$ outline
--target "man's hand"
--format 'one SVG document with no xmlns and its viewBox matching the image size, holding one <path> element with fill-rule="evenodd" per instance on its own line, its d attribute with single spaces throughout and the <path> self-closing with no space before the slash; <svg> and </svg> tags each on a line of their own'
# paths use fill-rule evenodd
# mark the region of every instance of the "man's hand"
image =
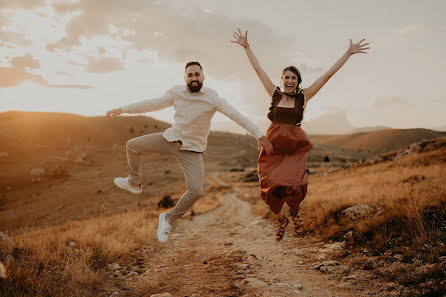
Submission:
<svg viewBox="0 0 446 297">
<path fill-rule="evenodd" d="M 121 108 L 116 108 L 118 109 L 113 109 L 108 111 L 107 110 L 106 117 L 110 117 L 115 116 L 122 114 L 122 112 Z"/>
<path fill-rule="evenodd" d="M 261 145 L 264 148 L 268 156 L 269 155 L 273 153 L 273 147 L 269 140 L 264 136 L 263 136 L 259 139 L 258 140 L 258 149 L 260 149 Z"/>
</svg>

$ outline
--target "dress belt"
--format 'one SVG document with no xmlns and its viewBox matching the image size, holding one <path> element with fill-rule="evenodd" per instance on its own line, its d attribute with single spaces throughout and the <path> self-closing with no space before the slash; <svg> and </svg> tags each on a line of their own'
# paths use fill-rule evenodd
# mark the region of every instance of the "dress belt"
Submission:
<svg viewBox="0 0 446 297">
<path fill-rule="evenodd" d="M 301 127 L 301 123 L 291 124 L 293 123 L 284 123 L 280 122 L 272 121 L 274 123 L 281 124 L 294 125 L 300 127 Z"/>
</svg>

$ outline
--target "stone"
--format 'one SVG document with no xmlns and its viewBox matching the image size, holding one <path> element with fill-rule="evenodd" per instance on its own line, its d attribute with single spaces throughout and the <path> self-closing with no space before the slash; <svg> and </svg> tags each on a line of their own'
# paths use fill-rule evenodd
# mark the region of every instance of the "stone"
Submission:
<svg viewBox="0 0 446 297">
<path fill-rule="evenodd" d="M 279 282 L 277 283 L 273 283 L 272 286 L 277 287 L 283 289 L 294 289 L 294 285 L 293 287 L 290 283 L 283 282 Z"/>
<path fill-rule="evenodd" d="M 310 175 L 316 174 L 318 172 L 316 170 L 308 169 L 306 169 L 307 173 Z"/>
<path fill-rule="evenodd" d="M 255 278 L 248 278 L 243 280 L 242 279 L 242 284 L 245 285 L 249 285 L 253 287 L 258 288 L 267 286 L 268 285 L 264 282 Z"/>
<path fill-rule="evenodd" d="M 410 152 L 414 152 L 419 150 L 420 146 L 420 142 L 416 142 L 418 143 L 412 143 L 409 147 Z"/>
<path fill-rule="evenodd" d="M 73 241 L 72 240 L 69 244 L 70 249 L 71 248 L 75 248 L 77 245 L 77 243 Z"/>
<path fill-rule="evenodd" d="M 250 268 L 249 264 L 240 264 L 238 265 L 240 269 L 245 270 L 249 269 Z"/>
<path fill-rule="evenodd" d="M 0 230 L 0 244 L 2 244 L 13 245 L 13 241 L 6 235 L 2 232 Z"/>
<path fill-rule="evenodd" d="M 395 254 L 393 257 L 398 260 L 401 261 L 403 260 L 403 255 L 401 254 Z"/>
<path fill-rule="evenodd" d="M 128 275 L 129 277 L 138 276 L 138 273 L 134 271 L 131 271 Z"/>
<path fill-rule="evenodd" d="M 149 296 L 151 297 L 172 297 L 172 295 L 170 293 L 166 292 L 167 293 L 153 294 Z"/>
<path fill-rule="evenodd" d="M 46 171 L 45 168 L 34 168 L 30 170 L 30 174 L 32 178 L 32 182 L 40 182 L 40 178 L 46 175 Z"/>
<path fill-rule="evenodd" d="M 354 280 L 358 278 L 359 276 L 355 274 L 352 274 L 347 276 L 342 279 L 344 281 Z"/>
<path fill-rule="evenodd" d="M 297 282 L 289 282 L 293 287 L 299 290 L 302 290 L 303 289 L 303 285 Z"/>
<path fill-rule="evenodd" d="M 344 236 L 345 239 L 349 239 L 353 238 L 353 231 L 348 231 L 350 232 L 347 232 Z"/>
<path fill-rule="evenodd" d="M 85 162 L 85 160 L 79 156 L 74 160 L 74 162 L 79 163 L 80 163 L 80 164 Z"/>
<path fill-rule="evenodd" d="M 345 243 L 343 242 L 334 242 L 336 243 L 328 244 L 324 245 L 324 247 L 320 249 L 319 250 L 320 253 L 329 253 L 341 250 L 343 249 Z"/>
<path fill-rule="evenodd" d="M 347 208 L 342 211 L 342 214 L 349 218 L 353 220 L 358 220 L 368 215 L 374 211 L 374 208 L 364 204 L 365 205 L 358 205 Z"/>
<path fill-rule="evenodd" d="M 115 297 L 119 296 L 119 292 L 116 291 L 114 292 L 109 296 L 111 297 Z"/>
<path fill-rule="evenodd" d="M 109 264 L 108 267 L 110 270 L 115 271 L 120 269 L 121 268 L 119 264 L 115 263 L 111 263 L 113 264 Z"/>
<path fill-rule="evenodd" d="M 6 257 L 6 261 L 9 263 L 14 263 L 15 262 L 15 258 L 11 255 L 8 254 Z"/>
<path fill-rule="evenodd" d="M 36 177 L 36 178 L 44 176 L 46 173 L 46 172 L 45 168 L 34 168 L 30 170 L 30 174 L 32 177 Z"/>
<path fill-rule="evenodd" d="M 344 265 L 340 265 L 339 262 L 331 260 L 332 261 L 326 261 L 319 263 L 314 263 L 309 266 L 312 268 L 317 269 L 325 273 L 346 273 L 350 271 L 349 267 Z"/>
<path fill-rule="evenodd" d="M 74 152 L 71 150 L 65 151 L 65 156 L 69 158 L 73 156 Z"/>
</svg>

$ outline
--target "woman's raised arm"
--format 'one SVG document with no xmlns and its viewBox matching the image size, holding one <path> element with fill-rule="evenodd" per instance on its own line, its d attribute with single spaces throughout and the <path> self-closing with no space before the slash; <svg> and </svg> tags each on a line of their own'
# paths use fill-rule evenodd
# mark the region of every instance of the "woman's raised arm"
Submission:
<svg viewBox="0 0 446 297">
<path fill-rule="evenodd" d="M 245 31 L 245 35 L 241 32 L 239 27 L 236 32 L 232 33 L 235 40 L 231 41 L 232 43 L 236 43 L 244 47 L 245 51 L 252 66 L 256 72 L 265 89 L 271 97 L 276 87 L 266 73 L 261 67 L 259 62 L 250 47 L 248 43 L 247 37 L 248 31 Z"/>
<path fill-rule="evenodd" d="M 367 54 L 366 50 L 371 49 L 368 47 L 369 43 L 361 44 L 366 40 L 364 39 L 355 44 L 354 44 L 350 38 L 350 43 L 349 47 L 342 57 L 339 58 L 328 71 L 319 77 L 315 82 L 305 89 L 305 96 L 307 101 L 311 99 L 325 84 L 344 64 L 348 60 L 351 55 L 358 53 L 362 53 Z"/>
</svg>

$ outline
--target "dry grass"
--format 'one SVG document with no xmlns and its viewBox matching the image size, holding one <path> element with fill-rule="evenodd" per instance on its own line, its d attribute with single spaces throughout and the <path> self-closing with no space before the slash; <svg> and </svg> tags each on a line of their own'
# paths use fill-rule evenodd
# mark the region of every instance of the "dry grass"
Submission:
<svg viewBox="0 0 446 297">
<path fill-rule="evenodd" d="M 68 223 L 63 225 L 22 234 L 14 238 L 17 246 L 4 252 L 4 254 L 11 254 L 16 260 L 8 266 L 8 278 L 0 283 L 1 291 L 6 296 L 96 296 L 104 279 L 100 271 L 113 262 L 126 261 L 125 257 L 132 251 L 139 248 L 144 242 L 155 242 L 156 238 L 154 234 L 157 222 L 156 212 L 136 211 L 83 221 Z M 70 247 L 70 242 L 75 242 L 77 247 Z"/>
<path fill-rule="evenodd" d="M 334 172 L 326 176 L 321 175 L 311 175 L 308 194 L 302 205 L 301 215 L 304 221 L 306 234 L 314 234 L 325 240 L 346 241 L 347 245 L 344 256 L 347 261 L 356 261 L 358 268 L 372 270 L 381 278 L 386 278 L 399 283 L 406 288 L 405 296 L 442 296 L 446 291 L 445 272 L 446 262 L 444 258 L 446 254 L 446 140 L 442 139 L 438 149 L 413 154 L 395 161 L 389 161 L 372 165 L 364 165 Z M 260 198 L 258 186 L 244 188 L 239 194 L 239 198 L 251 202 L 253 212 L 258 216 L 269 217 L 266 206 Z M 347 207 L 363 204 L 371 206 L 375 210 L 369 215 L 356 220 L 350 219 L 341 213 Z M 399 253 L 402 257 L 401 264 L 394 256 Z M 245 173 L 240 173 L 236 178 L 240 180 Z M 345 236 L 351 231 L 352 236 Z"/>
<path fill-rule="evenodd" d="M 17 245 L 0 249 L 0 262 L 6 262 L 6 256 L 11 255 L 15 258 L 14 262 L 7 264 L 8 276 L 5 280 L 0 279 L 0 296 L 97 296 L 104 291 L 105 273 L 108 264 L 115 263 L 124 263 L 132 259 L 128 259 L 133 251 L 140 249 L 142 245 L 157 245 L 156 232 L 158 215 L 162 210 L 154 210 L 145 209 L 81 221 L 68 223 L 58 226 L 23 233 L 12 238 Z M 209 211 L 220 205 L 221 201 L 218 195 L 209 195 L 209 197 L 200 199 L 186 217 Z M 77 246 L 71 247 L 70 242 L 75 242 Z"/>
<path fill-rule="evenodd" d="M 367 232 L 380 225 L 387 224 L 393 220 L 393 224 L 402 223 L 401 228 L 407 227 L 408 235 L 412 241 L 420 243 L 429 239 L 431 230 L 425 223 L 425 215 L 434 209 L 444 210 L 444 204 L 446 200 L 446 167 L 442 164 L 427 166 L 407 167 L 384 164 L 369 166 L 332 174 L 326 177 L 317 177 L 312 178 L 307 198 L 305 204 L 305 212 L 308 229 L 317 232 L 325 238 L 338 239 L 348 231 L 353 229 L 357 234 L 356 240 L 360 240 L 364 236 L 371 236 Z M 359 204 L 366 204 L 382 211 L 381 215 L 375 216 L 360 222 L 353 222 L 341 216 L 340 212 L 344 209 Z M 375 242 L 376 247 L 386 247 L 380 242 Z"/>
</svg>

